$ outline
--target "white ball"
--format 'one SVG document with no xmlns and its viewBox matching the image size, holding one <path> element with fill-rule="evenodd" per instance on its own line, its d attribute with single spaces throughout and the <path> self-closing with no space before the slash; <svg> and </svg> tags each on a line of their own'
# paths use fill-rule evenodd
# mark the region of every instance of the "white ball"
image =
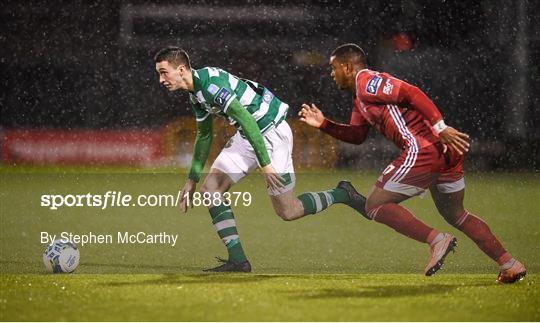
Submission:
<svg viewBox="0 0 540 323">
<path fill-rule="evenodd" d="M 55 240 L 52 244 L 47 247 L 43 255 L 43 261 L 46 268 L 49 272 L 56 273 L 69 273 L 74 271 L 79 264 L 80 254 L 78 249 L 74 243 L 70 242 L 65 242 L 61 240 Z"/>
</svg>

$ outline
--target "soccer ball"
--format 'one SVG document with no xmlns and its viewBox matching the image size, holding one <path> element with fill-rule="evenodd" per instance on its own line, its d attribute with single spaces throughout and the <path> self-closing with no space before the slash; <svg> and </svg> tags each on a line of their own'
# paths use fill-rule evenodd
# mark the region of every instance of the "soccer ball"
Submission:
<svg viewBox="0 0 540 323">
<path fill-rule="evenodd" d="M 80 254 L 78 249 L 74 243 L 69 242 L 65 242 L 61 240 L 55 240 L 52 244 L 47 247 L 43 255 L 43 261 L 46 268 L 49 272 L 56 273 L 69 273 L 74 271 L 79 264 Z"/>
</svg>

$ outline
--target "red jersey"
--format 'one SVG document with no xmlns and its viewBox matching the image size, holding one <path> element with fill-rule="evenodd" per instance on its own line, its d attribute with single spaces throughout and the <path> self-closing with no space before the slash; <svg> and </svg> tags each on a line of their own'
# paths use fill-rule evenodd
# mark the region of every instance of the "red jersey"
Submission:
<svg viewBox="0 0 540 323">
<path fill-rule="evenodd" d="M 352 143 L 359 144 L 365 140 L 370 125 L 376 129 L 403 150 L 414 147 L 415 150 L 431 145 L 440 140 L 431 126 L 442 119 L 440 112 L 431 100 L 418 88 L 387 74 L 365 69 L 358 72 L 356 76 L 356 92 L 353 98 L 353 109 L 349 125 L 338 124 L 326 119 L 321 126 L 322 130 L 341 140 Z"/>
<path fill-rule="evenodd" d="M 409 196 L 416 195 L 435 185 L 440 192 L 451 193 L 464 189 L 463 172 L 463 156 L 449 150 L 445 155 L 442 145 L 438 144 L 439 138 L 432 126 L 442 119 L 440 112 L 430 99 L 418 88 L 384 73 L 363 69 L 356 74 L 356 87 L 350 124 L 339 124 L 325 118 L 320 129 L 336 138 L 350 143 L 361 144 L 365 139 L 371 125 L 400 148 L 402 152 L 383 172 L 376 182 L 376 186 L 385 190 L 399 193 Z"/>
</svg>

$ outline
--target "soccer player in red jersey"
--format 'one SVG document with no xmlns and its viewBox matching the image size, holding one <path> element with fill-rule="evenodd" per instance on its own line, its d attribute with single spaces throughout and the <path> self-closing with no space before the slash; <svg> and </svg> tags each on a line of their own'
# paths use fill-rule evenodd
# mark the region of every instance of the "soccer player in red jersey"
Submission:
<svg viewBox="0 0 540 323">
<path fill-rule="evenodd" d="M 431 100 L 418 88 L 388 74 L 367 69 L 365 52 L 356 44 L 344 44 L 335 49 L 330 58 L 331 76 L 340 88 L 353 93 L 353 109 L 350 124 L 340 124 L 325 118 L 322 112 L 314 105 L 303 104 L 299 114 L 300 120 L 340 140 L 360 145 L 366 138 L 370 125 L 376 129 L 401 149 L 401 153 L 381 174 L 367 198 L 366 207 L 368 218 L 384 224 L 404 235 L 421 242 L 429 244 L 431 256 L 424 273 L 429 277 L 442 267 L 445 256 L 456 247 L 456 239 L 452 234 L 440 232 L 421 221 L 399 203 L 413 196 L 423 194 L 428 188 L 438 210 L 445 220 L 471 238 L 484 253 L 499 264 L 500 272 L 497 281 L 501 283 L 511 283 L 525 277 L 526 268 L 506 250 L 484 221 L 464 208 L 463 202 L 465 190 L 463 171 L 463 154 L 469 149 L 469 137 L 444 123 L 441 113 Z"/>
</svg>

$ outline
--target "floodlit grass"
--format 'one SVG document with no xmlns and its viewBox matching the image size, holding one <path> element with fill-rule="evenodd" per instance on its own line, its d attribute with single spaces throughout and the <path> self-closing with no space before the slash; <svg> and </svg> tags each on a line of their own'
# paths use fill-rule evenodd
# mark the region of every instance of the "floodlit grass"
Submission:
<svg viewBox="0 0 540 323">
<path fill-rule="evenodd" d="M 246 275 L 124 274 L 99 275 L 95 274 L 78 274 L 74 275 L 7 275 L 2 277 L 2 320 L 18 320 L 75 321 L 79 320 L 102 321 L 132 320 L 137 321 L 167 320 L 184 321 L 251 321 L 255 320 L 306 321 L 361 321 L 365 320 L 456 321 L 522 321 L 539 320 L 539 306 L 538 274 L 515 286 L 495 286 L 493 275 L 465 274 L 444 274 L 431 278 L 416 274 L 309 274 L 292 275 L 250 274 Z"/>
<path fill-rule="evenodd" d="M 292 222 L 284 222 L 274 214 L 260 175 L 254 174 L 235 187 L 234 191 L 249 191 L 254 199 L 252 205 L 233 208 L 244 247 L 254 269 L 253 274 L 217 275 L 202 275 L 200 269 L 214 265 L 213 256 L 225 256 L 226 252 L 213 229 L 208 213 L 204 207 L 195 207 L 185 216 L 173 207 L 111 207 L 104 210 L 94 207 L 64 207 L 54 211 L 40 205 L 41 194 L 103 194 L 108 191 L 121 191 L 125 194 L 175 194 L 183 183 L 184 176 L 169 171 L 111 170 L 12 169 L 4 167 L 0 172 L 1 189 L 0 193 L 0 320 L 107 320 L 274 321 L 359 321 L 364 320 L 461 321 L 536 321 L 540 319 L 539 260 L 540 232 L 540 178 L 537 174 L 477 173 L 467 177 L 466 207 L 486 220 L 508 249 L 527 266 L 529 273 L 524 281 L 508 286 L 495 285 L 497 266 L 461 233 L 450 226 L 438 215 L 429 197 L 407 201 L 404 205 L 428 223 L 442 230 L 454 233 L 458 239 L 458 252 L 449 256 L 444 268 L 434 277 L 424 277 L 422 273 L 428 254 L 426 246 L 401 236 L 383 225 L 368 221 L 343 205 L 334 206 L 323 213 Z M 90 244 L 80 247 L 81 263 L 75 274 L 63 275 L 45 274 L 41 258 L 45 245 L 40 243 L 40 232 L 59 234 L 64 231 L 80 234 L 89 232 L 115 235 L 118 231 L 179 234 L 177 246 L 160 245 Z M 377 173 L 355 172 L 313 172 L 298 175 L 297 193 L 333 188 L 339 179 L 350 178 L 360 191 L 366 192 L 377 177 Z"/>
</svg>

